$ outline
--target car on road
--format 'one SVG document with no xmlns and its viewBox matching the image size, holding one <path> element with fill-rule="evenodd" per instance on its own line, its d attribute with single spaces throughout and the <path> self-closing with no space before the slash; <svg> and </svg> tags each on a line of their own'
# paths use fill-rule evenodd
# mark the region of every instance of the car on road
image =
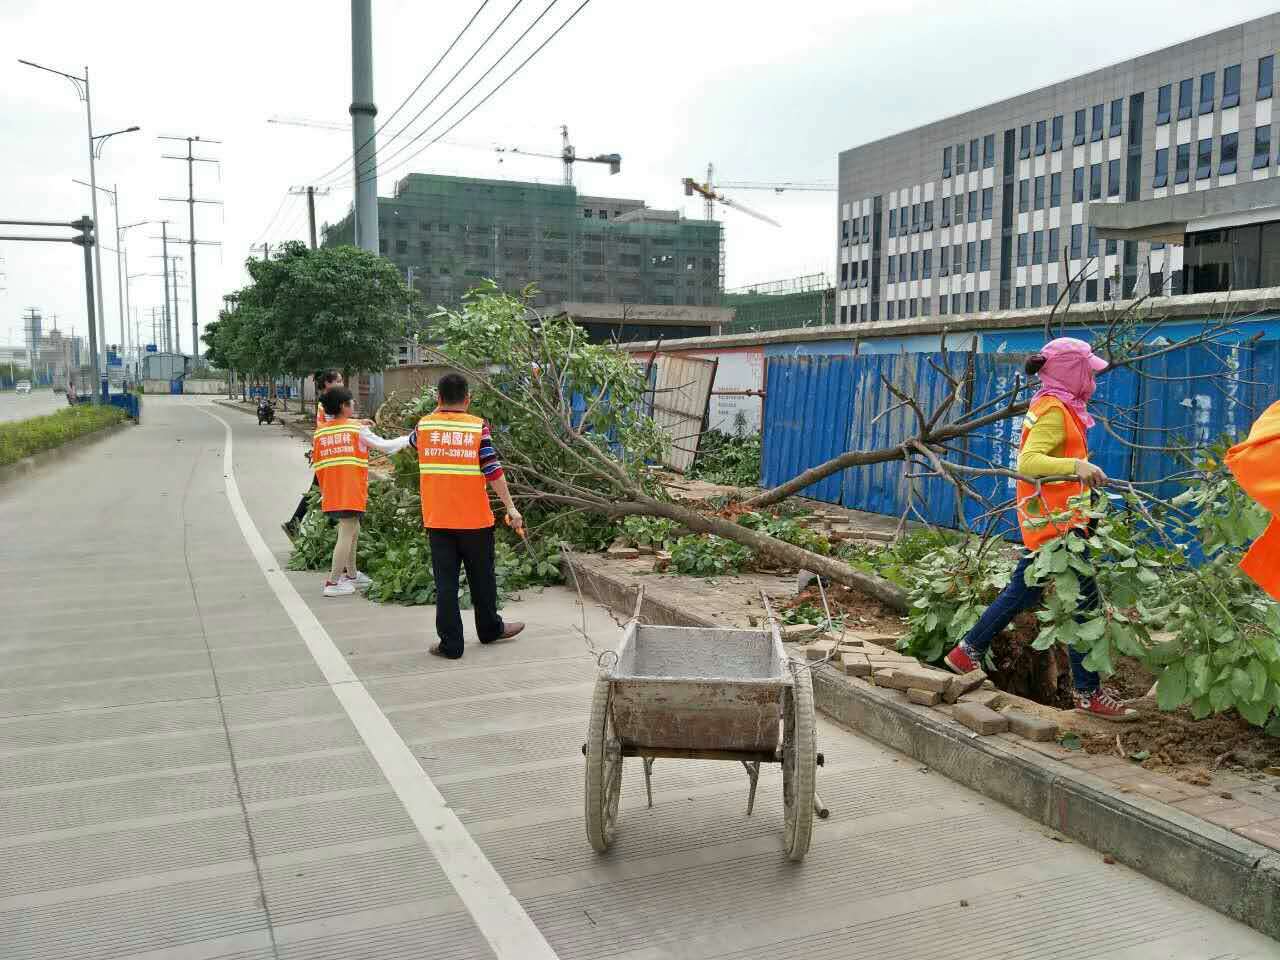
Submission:
<svg viewBox="0 0 1280 960">
<path fill-rule="evenodd" d="M 30 393 L 32 389 L 32 383 L 28 380 L 22 380 L 16 382 L 16 393 Z"/>
</svg>

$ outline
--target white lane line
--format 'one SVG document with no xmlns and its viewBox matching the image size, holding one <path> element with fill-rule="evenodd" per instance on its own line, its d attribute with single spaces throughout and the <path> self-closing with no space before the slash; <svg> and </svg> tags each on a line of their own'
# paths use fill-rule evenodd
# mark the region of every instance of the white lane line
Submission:
<svg viewBox="0 0 1280 960">
<path fill-rule="evenodd" d="M 306 644 L 320 670 L 418 830 L 423 839 L 499 960 L 558 960 L 556 954 L 433 783 L 278 564 L 243 504 L 234 475 L 232 428 L 223 418 L 205 409 L 205 413 L 222 424 L 225 430 L 224 477 L 227 498 L 244 538 L 270 587 Z"/>
</svg>

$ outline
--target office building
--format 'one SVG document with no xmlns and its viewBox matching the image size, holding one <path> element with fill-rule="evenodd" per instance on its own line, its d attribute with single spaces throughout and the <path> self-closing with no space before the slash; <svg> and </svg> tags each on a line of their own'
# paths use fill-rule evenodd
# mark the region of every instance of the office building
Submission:
<svg viewBox="0 0 1280 960">
<path fill-rule="evenodd" d="M 1280 196 L 1272 112 L 1275 56 L 1280 49 L 1280 14 L 1273 14 L 842 152 L 839 157 L 838 298 L 842 323 L 1048 305 L 1067 297 L 1087 302 L 1280 284 Z"/>
<path fill-rule="evenodd" d="M 519 291 L 532 282 L 540 289 L 534 304 L 543 307 L 564 303 L 610 303 L 665 306 L 719 306 L 723 281 L 722 234 L 719 222 L 687 219 L 677 212 L 650 209 L 641 201 L 579 194 L 574 187 L 555 184 L 412 174 L 399 181 L 391 198 L 379 198 L 380 251 L 398 265 L 430 305 L 458 306 L 463 294 L 489 277 L 508 291 Z M 325 244 L 353 242 L 351 215 L 325 231 Z"/>
</svg>

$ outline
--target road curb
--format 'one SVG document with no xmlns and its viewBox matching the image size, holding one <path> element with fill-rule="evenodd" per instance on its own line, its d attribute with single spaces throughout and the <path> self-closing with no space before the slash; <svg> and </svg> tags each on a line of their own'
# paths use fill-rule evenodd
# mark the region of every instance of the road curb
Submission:
<svg viewBox="0 0 1280 960">
<path fill-rule="evenodd" d="M 936 771 L 1072 839 L 1101 851 L 1188 897 L 1280 940 L 1280 853 L 1159 802 L 1140 797 L 1120 796 L 1107 789 L 1104 781 L 1074 767 L 997 737 L 980 737 L 949 718 L 897 698 L 896 693 L 842 675 L 828 664 L 813 669 L 815 706 L 830 717 L 924 763 Z M 566 579 L 572 584 L 575 570 L 583 592 L 619 612 L 630 613 L 634 606 L 634 589 L 618 580 L 588 568 L 584 557 L 566 558 Z M 698 615 L 676 609 L 647 591 L 641 614 L 647 622 L 686 626 L 716 626 Z"/>
<path fill-rule="evenodd" d="M 58 459 L 78 450 L 96 443 L 128 427 L 136 425 L 130 418 L 118 423 L 112 424 L 87 434 L 82 435 L 51 449 L 37 453 L 11 464 L 0 466 L 0 488 L 12 481 L 28 475 Z"/>
<path fill-rule="evenodd" d="M 289 413 L 282 416 L 278 413 L 276 418 L 281 427 L 290 433 L 309 440 L 313 437 L 314 429 L 312 422 L 294 414 Z M 256 405 L 222 398 L 214 401 L 216 405 L 243 413 L 256 418 Z"/>
</svg>

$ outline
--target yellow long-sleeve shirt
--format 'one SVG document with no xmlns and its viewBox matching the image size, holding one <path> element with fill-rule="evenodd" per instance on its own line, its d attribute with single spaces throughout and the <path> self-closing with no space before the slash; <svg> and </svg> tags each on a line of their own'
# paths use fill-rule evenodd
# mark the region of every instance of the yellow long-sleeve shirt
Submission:
<svg viewBox="0 0 1280 960">
<path fill-rule="evenodd" d="M 1064 415 L 1061 409 L 1055 406 L 1045 412 L 1032 427 L 1018 457 L 1018 473 L 1028 477 L 1062 476 L 1075 474 L 1075 459 L 1058 455 L 1065 448 L 1066 430 Z"/>
</svg>

